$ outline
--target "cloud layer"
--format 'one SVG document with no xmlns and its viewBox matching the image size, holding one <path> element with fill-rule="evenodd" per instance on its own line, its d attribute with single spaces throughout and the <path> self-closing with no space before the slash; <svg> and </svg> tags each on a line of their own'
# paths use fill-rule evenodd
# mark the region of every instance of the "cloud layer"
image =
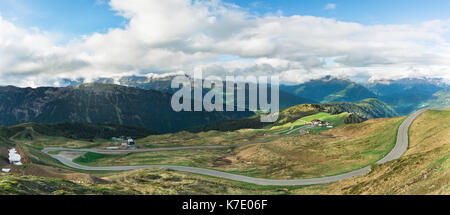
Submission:
<svg viewBox="0 0 450 215">
<path fill-rule="evenodd" d="M 111 0 L 109 4 L 118 14 L 127 18 L 129 22 L 125 28 L 110 29 L 106 34 L 96 33 L 76 38 L 64 45 L 56 45 L 52 40 L 52 35 L 36 29 L 23 29 L 0 17 L 0 85 L 10 84 L 24 86 L 58 85 L 61 78 L 92 80 L 99 77 L 108 77 L 154 73 L 168 73 L 180 71 L 190 72 L 201 69 L 208 74 L 221 75 L 258 75 L 279 74 L 283 82 L 298 83 L 330 74 L 343 76 L 360 80 L 424 76 L 450 79 L 450 44 L 448 40 L 450 20 L 436 20 L 414 25 L 364 25 L 356 23 L 342 22 L 332 19 L 300 15 L 287 17 L 279 15 L 254 16 L 246 10 L 233 5 L 216 0 L 208 1 L 172 0 Z"/>
</svg>

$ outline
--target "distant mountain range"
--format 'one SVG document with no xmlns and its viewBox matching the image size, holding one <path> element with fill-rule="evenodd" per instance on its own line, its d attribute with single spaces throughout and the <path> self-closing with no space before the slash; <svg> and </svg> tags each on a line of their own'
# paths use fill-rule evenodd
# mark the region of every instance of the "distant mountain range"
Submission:
<svg viewBox="0 0 450 215">
<path fill-rule="evenodd" d="M 160 77 L 147 77 L 129 76 L 116 80 L 104 78 L 90 84 L 81 84 L 82 81 L 67 81 L 68 87 L 62 87 L 20 88 L 12 86 L 0 87 L 0 125 L 7 126 L 30 122 L 43 123 L 75 122 L 80 123 L 102 123 L 145 127 L 160 133 L 179 131 L 194 126 L 202 126 L 220 121 L 247 118 L 254 115 L 252 111 L 240 112 L 174 112 L 171 107 L 171 95 L 178 90 L 169 87 L 174 76 Z M 438 79 L 408 79 L 375 81 L 365 84 L 359 84 L 345 78 L 328 76 L 323 78 L 292 86 L 280 85 L 280 108 L 285 109 L 301 104 L 317 104 L 321 103 L 323 108 L 332 103 L 328 111 L 332 112 L 334 107 L 339 112 L 343 106 L 353 112 L 359 112 L 360 118 L 387 117 L 399 115 L 406 115 L 417 109 L 427 107 L 449 107 L 450 91 L 447 84 Z M 348 105 L 348 102 L 356 102 L 357 107 Z M 362 101 L 371 101 L 369 105 L 359 102 Z M 369 116 L 364 115 L 368 110 Z"/>
<path fill-rule="evenodd" d="M 406 79 L 392 80 L 384 80 L 374 81 L 367 84 L 366 87 L 377 95 L 377 97 L 391 106 L 400 114 L 404 115 L 408 114 L 417 109 L 427 107 L 444 107 L 448 106 L 449 88 L 448 84 L 447 84 L 440 79 L 429 79 L 425 78 L 421 79 L 415 78 L 404 78 Z M 444 101 L 446 97 L 448 101 Z"/>
<path fill-rule="evenodd" d="M 116 80 L 109 78 L 101 78 L 95 81 L 97 83 L 111 84 L 116 83 L 125 86 L 136 87 L 149 90 L 155 90 L 163 92 L 171 93 L 175 93 L 178 89 L 171 88 L 171 82 L 175 76 L 169 76 L 157 78 L 153 77 L 133 76 L 126 76 Z M 280 109 L 284 109 L 300 104 L 305 104 L 318 103 L 318 101 L 310 98 L 297 96 L 288 92 L 284 91 L 280 91 L 279 99 L 280 105 Z M 203 96 L 210 91 L 207 90 L 203 90 Z M 248 93 L 248 86 L 246 89 L 246 96 Z M 270 92 L 270 87 L 268 87 L 268 92 Z M 246 101 L 248 104 L 248 96 Z M 269 101 L 270 99 L 270 93 L 269 96 Z"/>
<path fill-rule="evenodd" d="M 292 86 L 280 85 L 280 108 L 283 109 L 300 104 L 339 102 L 353 102 L 369 98 L 378 98 L 394 108 L 396 112 L 402 115 L 406 115 L 417 109 L 425 107 L 441 107 L 448 106 L 448 102 L 444 99 L 448 94 L 449 85 L 441 79 L 413 78 L 407 78 L 396 80 L 380 80 L 359 84 L 346 78 L 330 76 L 327 76 L 322 78 L 309 81 L 305 83 Z M 144 89 L 149 89 L 171 93 L 177 90 L 169 87 L 174 76 L 157 77 L 131 76 L 126 76 L 118 79 L 104 78 L 95 81 L 99 83 L 114 83 L 126 86 L 138 87 Z M 67 80 L 67 84 L 77 85 L 83 81 L 73 81 Z"/>
<path fill-rule="evenodd" d="M 298 96 L 307 98 L 312 99 L 321 103 L 336 102 L 353 102 L 368 98 L 374 98 L 377 96 L 375 94 L 366 88 L 361 85 L 351 81 L 351 80 L 344 78 L 329 76 L 320 79 L 312 80 L 302 84 L 293 86 L 281 86 L 281 89 L 287 92 L 290 92 Z"/>
<path fill-rule="evenodd" d="M 387 80 L 373 81 L 363 85 L 353 82 L 349 79 L 329 76 L 323 78 L 314 80 L 295 86 L 282 86 L 282 90 L 293 93 L 298 96 L 315 100 L 322 103 L 333 102 L 353 102 L 368 98 L 377 98 L 394 108 L 397 113 L 401 115 L 406 115 L 418 109 L 428 107 L 447 107 L 449 94 L 448 85 L 440 79 L 432 79 L 408 78 L 396 80 Z"/>
<path fill-rule="evenodd" d="M 29 122 L 46 123 L 69 122 L 92 123 L 105 123 L 146 127 L 160 133 L 178 131 L 193 126 L 203 125 L 222 120 L 241 118 L 253 115 L 254 112 L 174 112 L 171 107 L 171 94 L 152 90 L 146 90 L 138 88 L 107 84 L 85 84 L 72 87 L 57 88 L 47 87 L 33 89 L 31 88 L 20 88 L 9 86 L 0 88 L 0 125 L 9 126 Z"/>
<path fill-rule="evenodd" d="M 450 88 L 446 88 L 444 89 L 439 91 L 433 94 L 431 98 L 423 102 L 418 106 L 421 107 L 450 107 Z"/>
<path fill-rule="evenodd" d="M 329 76 L 316 80 L 312 80 L 306 83 L 294 86 L 280 85 L 280 103 L 281 109 L 287 108 L 297 104 L 316 103 L 339 102 L 351 102 L 358 101 L 363 99 L 376 97 L 376 95 L 364 87 L 347 79 Z M 106 78 L 101 78 L 95 81 L 98 83 L 105 83 L 110 84 L 114 83 L 126 86 L 138 87 L 144 89 L 150 89 L 165 92 L 174 93 L 178 89 L 172 89 L 170 85 L 174 76 L 169 76 L 160 78 L 137 76 L 126 76 L 118 79 Z"/>
</svg>

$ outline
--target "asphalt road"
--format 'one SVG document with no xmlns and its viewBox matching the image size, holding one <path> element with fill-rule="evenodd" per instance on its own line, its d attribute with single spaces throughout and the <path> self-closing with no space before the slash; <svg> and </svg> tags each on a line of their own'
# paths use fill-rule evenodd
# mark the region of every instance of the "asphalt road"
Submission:
<svg viewBox="0 0 450 215">
<path fill-rule="evenodd" d="M 106 154 L 125 154 L 137 152 L 171 151 L 177 150 L 198 149 L 217 149 L 230 148 L 230 146 L 193 146 L 189 147 L 160 148 L 150 149 L 144 149 L 115 151 L 109 150 L 85 149 L 48 148 L 41 151 L 58 160 L 65 165 L 77 169 L 95 171 L 125 171 L 149 168 L 166 168 L 179 171 L 200 174 L 254 184 L 261 185 L 288 186 L 301 185 L 309 185 L 322 184 L 336 182 L 358 176 L 364 175 L 371 171 L 371 167 L 370 166 L 346 173 L 338 175 L 318 178 L 287 180 L 276 180 L 256 178 L 239 175 L 201 168 L 165 165 L 153 165 L 131 166 L 90 167 L 77 164 L 71 160 L 59 155 L 53 155 L 48 153 L 51 151 L 65 151 L 92 152 Z M 381 164 L 400 158 L 407 150 L 409 145 L 408 134 L 409 128 L 414 120 L 423 113 L 426 109 L 422 110 L 419 110 L 411 114 L 400 126 L 398 132 L 396 144 L 393 150 L 385 157 L 376 163 Z M 252 143 L 248 143 L 239 145 L 237 146 L 247 145 Z"/>
<path fill-rule="evenodd" d="M 375 164 L 381 164 L 398 159 L 406 152 L 409 146 L 409 129 L 414 120 L 428 109 L 423 109 L 417 111 L 413 113 L 406 119 L 404 121 L 400 126 L 398 130 L 397 138 L 395 147 L 394 148 L 389 154 Z"/>
<path fill-rule="evenodd" d="M 288 132 L 285 134 L 291 134 L 297 131 L 302 130 L 303 130 L 303 131 L 307 129 L 314 128 L 314 125 L 307 125 L 300 127 L 296 129 L 292 129 Z"/>
</svg>

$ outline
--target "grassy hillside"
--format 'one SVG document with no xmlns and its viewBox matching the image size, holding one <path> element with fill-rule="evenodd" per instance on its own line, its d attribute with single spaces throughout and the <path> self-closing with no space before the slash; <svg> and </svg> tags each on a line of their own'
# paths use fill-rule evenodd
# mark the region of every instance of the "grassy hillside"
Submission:
<svg viewBox="0 0 450 215">
<path fill-rule="evenodd" d="M 154 135 L 143 138 L 136 141 L 136 144 L 140 147 L 148 148 L 163 147 L 185 146 L 206 145 L 235 145 L 255 141 L 262 141 L 269 137 L 263 135 L 267 132 L 261 129 L 244 129 L 231 132 L 211 131 L 203 132 L 199 132 L 195 133 L 186 131 L 175 133 L 159 135 Z"/>
<path fill-rule="evenodd" d="M 9 138 L 15 134 L 15 132 L 19 132 L 14 129 L 10 129 L 5 127 L 0 127 L 0 167 L 5 166 L 9 164 L 9 162 L 7 158 L 8 153 L 8 149 L 15 145 L 14 144 Z"/>
<path fill-rule="evenodd" d="M 174 195 L 185 194 L 189 195 L 198 194 L 267 194 L 271 195 L 288 194 L 446 194 L 450 194 L 449 157 L 448 135 L 450 132 L 450 128 L 447 123 L 450 118 L 450 109 L 446 111 L 428 111 L 419 117 L 413 124 L 410 130 L 411 145 L 406 154 L 398 160 L 381 165 L 373 165 L 373 170 L 370 174 L 336 183 L 322 185 L 286 187 L 260 186 L 193 174 L 161 169 L 148 169 L 112 174 L 102 177 L 103 183 L 87 183 L 81 184 L 55 179 L 37 177 L 25 178 L 21 176 L 6 174 L 0 174 L 0 194 L 31 194 L 35 192 L 43 194 L 58 194 L 69 193 L 92 194 L 127 194 Z M 353 162 L 360 162 L 362 157 L 373 156 L 373 146 L 383 146 L 375 143 L 386 142 L 387 134 L 393 130 L 386 126 L 389 121 L 393 123 L 395 119 L 376 119 L 361 124 L 347 125 L 319 135 L 329 135 L 328 140 L 333 141 L 333 136 L 346 140 L 339 144 L 319 141 L 308 146 L 309 140 L 295 139 L 291 141 L 273 142 L 264 144 L 260 147 L 254 146 L 245 147 L 239 150 L 243 164 L 244 163 L 270 150 L 274 153 L 287 154 L 287 158 L 291 159 L 301 155 L 301 150 L 295 152 L 290 152 L 289 147 L 305 147 L 315 150 L 310 147 L 323 147 L 327 145 L 333 145 L 326 150 L 316 148 L 318 155 L 313 157 L 320 160 L 310 160 L 303 156 L 306 162 L 317 162 L 322 165 L 326 163 L 321 158 L 327 154 L 332 159 L 348 159 Z M 349 149 L 355 149 L 369 146 L 367 153 L 357 152 L 349 154 Z M 289 169 L 276 169 L 279 175 L 286 174 Z M 269 160 L 277 157 L 266 153 L 263 160 Z M 342 152 L 346 154 L 343 158 L 338 154 Z M 367 137 L 358 140 L 357 136 Z M 240 169 L 241 173 L 249 169 Z M 47 185 L 52 185 L 52 189 L 48 189 Z M 246 174 L 257 174 L 250 171 Z M 326 168 L 320 168 L 317 170 L 326 170 Z M 161 155 L 158 159 L 164 159 Z M 4 182 L 9 180 L 13 183 Z"/>
<path fill-rule="evenodd" d="M 370 120 L 364 123 L 342 126 L 332 130 L 321 133 L 302 136 L 289 136 L 281 135 L 276 138 L 265 136 L 266 142 L 239 147 L 232 149 L 210 149 L 137 153 L 126 155 L 102 155 L 94 153 L 88 153 L 74 160 L 80 164 L 92 166 L 111 166 L 158 164 L 166 164 L 210 168 L 257 177 L 268 178 L 307 178 L 332 175 L 357 169 L 378 161 L 392 149 L 395 143 L 397 129 L 403 118 Z"/>
<path fill-rule="evenodd" d="M 450 195 L 450 145 L 448 144 L 450 131 L 450 126 L 448 122 L 450 119 L 450 110 L 444 111 L 428 111 L 422 115 L 415 121 L 410 129 L 410 147 L 404 156 L 398 160 L 381 165 L 374 166 L 373 171 L 367 175 L 337 183 L 327 185 L 313 186 L 295 191 L 294 193 L 301 194 L 439 194 Z"/>
<path fill-rule="evenodd" d="M 21 127 L 25 127 L 29 129 L 32 128 L 36 132 L 42 135 L 49 136 L 59 137 L 63 137 L 80 140 L 105 139 L 110 139 L 113 137 L 127 136 L 135 138 L 140 138 L 155 134 L 157 134 L 156 132 L 150 129 L 143 127 L 131 126 L 127 126 L 108 124 L 98 124 L 76 123 L 66 123 L 46 124 L 42 124 L 30 123 L 28 124 L 18 126 Z"/>
<path fill-rule="evenodd" d="M 117 189 L 119 191 L 128 192 L 132 192 L 139 195 L 223 195 L 227 194 L 232 195 L 278 195 L 289 194 L 292 187 L 281 187 L 261 186 L 227 180 L 211 177 L 168 170 L 166 169 L 145 169 L 135 171 L 127 172 L 102 178 L 102 179 L 111 183 L 99 185 L 101 187 Z"/>
<path fill-rule="evenodd" d="M 195 132 L 215 130 L 222 131 L 232 131 L 242 129 L 251 128 L 256 129 L 263 128 L 267 126 L 278 126 L 294 122 L 301 118 L 323 112 L 335 115 L 343 113 L 352 113 L 358 115 L 361 119 L 366 120 L 376 118 L 380 118 L 393 117 L 398 115 L 394 110 L 384 103 L 377 99 L 372 98 L 353 103 L 347 103 L 341 102 L 337 103 L 315 104 L 307 104 L 299 105 L 286 109 L 280 111 L 279 119 L 274 123 L 261 123 L 259 114 L 248 118 L 216 122 L 205 126 L 188 129 L 190 131 Z"/>
<path fill-rule="evenodd" d="M 155 134 L 157 134 L 150 129 L 142 127 L 129 126 L 96 124 L 78 123 L 66 123 L 48 124 L 29 123 L 11 127 L 0 127 L 0 148 L 8 143 L 10 146 L 14 144 L 13 142 L 26 144 L 30 144 L 36 147 L 67 147 L 71 148 L 104 146 L 108 146 L 112 142 L 107 141 L 114 137 L 118 137 L 122 136 L 136 138 L 142 138 Z"/>
<path fill-rule="evenodd" d="M 350 171 L 370 164 L 377 161 L 386 155 L 393 147 L 395 143 L 396 133 L 397 128 L 403 119 L 400 118 L 386 120 L 370 120 L 362 124 L 346 125 L 322 133 L 302 136 L 292 136 L 265 143 L 238 148 L 227 159 L 232 161 L 231 165 L 225 165 L 221 168 L 234 172 L 247 175 L 266 178 L 309 178 L 332 175 Z"/>
<path fill-rule="evenodd" d="M 311 122 L 313 120 L 317 119 L 323 121 L 329 122 L 333 124 L 335 126 L 339 126 L 345 124 L 345 119 L 347 119 L 350 114 L 345 112 L 337 115 L 332 115 L 328 113 L 321 113 L 305 117 L 300 120 L 302 120 L 307 122 Z"/>
<path fill-rule="evenodd" d="M 106 147 L 114 144 L 111 140 L 112 137 L 118 137 L 122 136 L 135 138 L 140 138 L 147 137 L 156 133 L 150 129 L 143 127 L 113 125 L 99 124 L 77 123 L 63 123 L 49 124 L 28 123 L 10 127 L 0 127 L 0 152 L 5 158 L 6 148 L 11 147 L 17 144 L 22 144 L 31 146 L 36 148 L 53 147 L 80 148 Z M 2 159 L 0 159 L 0 164 L 2 163 Z"/>
<path fill-rule="evenodd" d="M 90 184 L 90 185 L 74 183 L 60 179 L 44 177 L 27 176 L 23 176 L 0 173 L 0 195 L 71 195 L 75 194 L 80 195 L 108 195 L 127 194 L 131 194 L 131 192 L 126 192 L 118 191 L 114 189 L 107 188 L 103 188 Z"/>
<path fill-rule="evenodd" d="M 333 114 L 337 114 L 345 112 L 357 114 L 361 118 L 366 120 L 376 118 L 386 118 L 398 116 L 397 112 L 392 108 L 388 105 L 377 99 L 373 98 L 368 98 L 370 99 L 366 99 L 353 103 L 336 103 L 322 104 L 322 107 L 329 113 Z"/>
<path fill-rule="evenodd" d="M 141 170 L 108 177 L 108 179 L 120 184 L 121 189 L 126 190 L 132 189 L 141 194 L 246 194 L 372 194 L 450 194 L 449 157 L 448 133 L 450 133 L 450 128 L 446 123 L 450 118 L 450 111 L 428 111 L 417 119 L 413 124 L 410 131 L 411 137 L 411 147 L 401 159 L 381 165 L 374 166 L 370 174 L 336 183 L 301 187 L 272 187 L 258 186 L 213 178 L 164 170 Z"/>
</svg>

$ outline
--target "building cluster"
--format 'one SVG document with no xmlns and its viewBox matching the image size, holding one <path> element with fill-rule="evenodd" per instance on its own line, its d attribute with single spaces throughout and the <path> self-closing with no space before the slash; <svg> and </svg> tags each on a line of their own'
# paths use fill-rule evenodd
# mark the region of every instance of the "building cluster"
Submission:
<svg viewBox="0 0 450 215">
<path fill-rule="evenodd" d="M 333 127 L 332 123 L 326 121 L 322 121 L 317 119 L 315 119 L 311 121 L 312 125 L 320 127 L 334 128 Z"/>
<path fill-rule="evenodd" d="M 112 141 L 116 143 L 119 143 L 122 148 L 136 148 L 136 145 L 134 140 L 130 137 L 126 137 L 126 138 L 122 136 L 123 137 L 112 137 Z"/>
</svg>

